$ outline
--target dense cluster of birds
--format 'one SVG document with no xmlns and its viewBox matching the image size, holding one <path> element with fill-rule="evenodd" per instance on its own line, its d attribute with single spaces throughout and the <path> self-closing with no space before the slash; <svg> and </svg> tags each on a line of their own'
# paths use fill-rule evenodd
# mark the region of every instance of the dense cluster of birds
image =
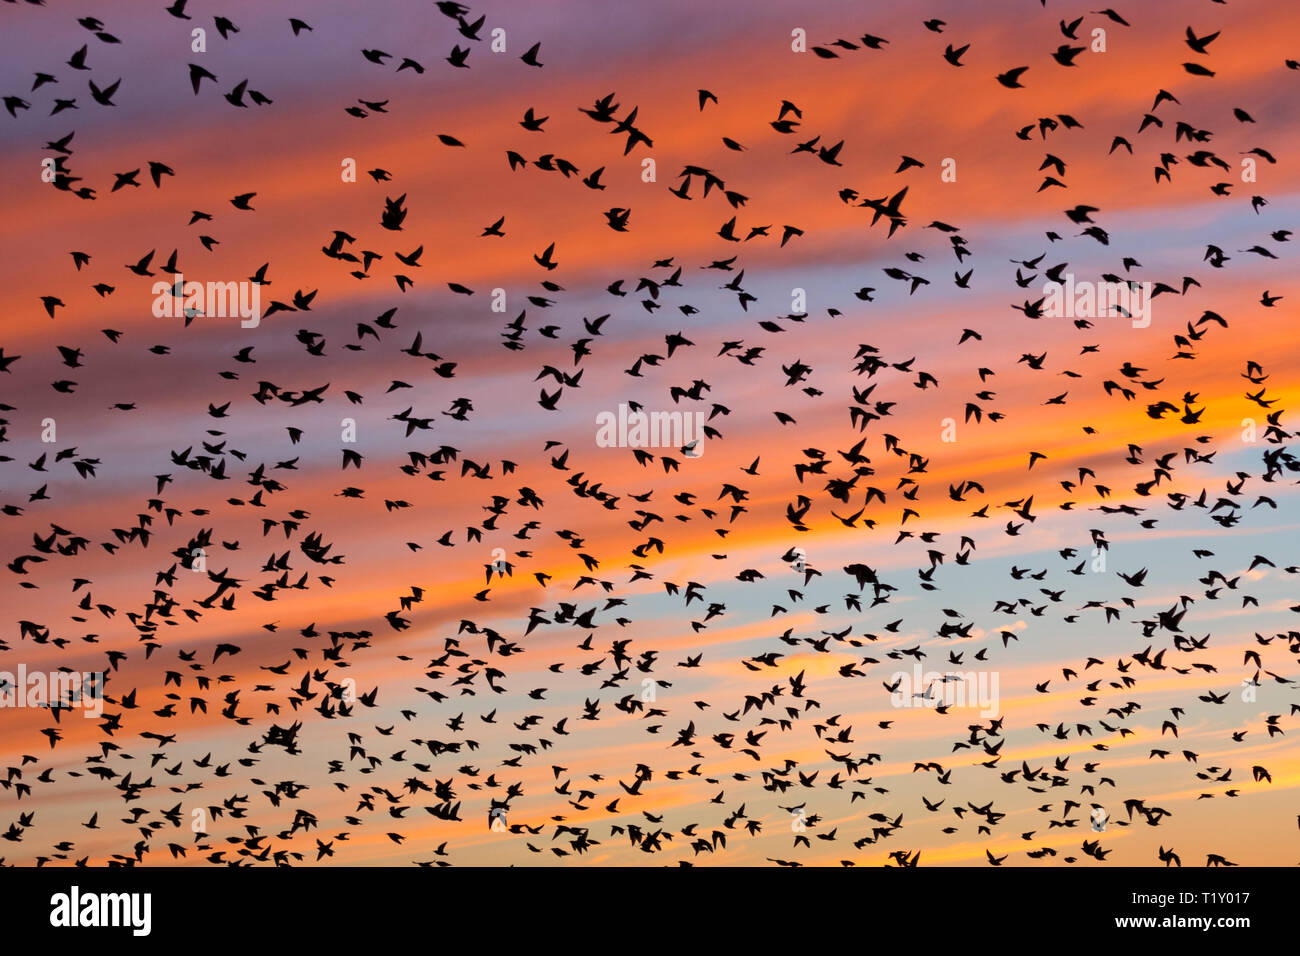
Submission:
<svg viewBox="0 0 1300 956">
<path fill-rule="evenodd" d="M 75 697 L 54 702 L 30 736 L 5 735 L 19 756 L 0 779 L 10 862 L 129 865 L 187 860 L 212 864 L 562 862 L 924 863 L 935 841 L 910 835 L 929 823 L 991 865 L 1106 860 L 1114 829 L 1166 826 L 1178 805 L 1140 792 L 1107 750 L 1139 741 L 1147 763 L 1186 764 L 1170 778 L 1212 800 L 1269 788 L 1272 774 L 1251 746 L 1292 730 L 1297 704 L 1287 695 L 1220 741 L 1244 754 L 1205 762 L 1179 737 L 1248 688 L 1291 690 L 1300 629 L 1258 634 L 1231 673 L 1208 661 L 1217 639 L 1189 621 L 1209 601 L 1251 608 L 1258 570 L 1296 582 L 1296 558 L 1258 552 L 1244 568 L 1217 557 L 1226 535 L 1284 523 L 1300 470 L 1267 353 L 1241 367 L 1243 408 L 1260 419 L 1258 442 L 1221 487 L 1213 469 L 1233 452 L 1200 427 L 1210 399 L 1168 383 L 1207 363 L 1238 320 L 1215 311 L 1144 331 L 1174 346 L 1160 368 L 1113 358 L 1099 326 L 1129 318 L 1052 317 L 1038 289 L 1099 247 L 1119 265 L 1096 280 L 1149 283 L 1157 305 L 1203 294 L 1217 270 L 1284 259 L 1292 230 L 1267 221 L 1268 199 L 1232 182 L 1239 155 L 1279 161 L 1254 141 L 1249 103 L 1222 117 L 1181 114 L 1178 83 L 1213 83 L 1216 30 L 1186 28 L 1187 61 L 1128 130 L 1105 130 L 1113 159 L 1149 157 L 1156 189 L 1187 175 L 1261 224 L 1252 248 L 1211 246 L 1180 275 L 1150 275 L 1100 207 L 1070 200 L 1057 226 L 1009 264 L 976 253 L 978 232 L 909 211 L 941 157 L 889 159 L 869 186 L 842 183 L 843 160 L 868 137 L 817 132 L 817 104 L 773 101 L 763 134 L 824 176 L 824 197 L 894 262 L 879 272 L 905 294 L 899 310 L 946 285 L 1015 284 L 1011 308 L 984 327 L 968 316 L 935 326 L 931 356 L 892 355 L 850 322 L 873 309 L 878 288 L 860 284 L 835 305 L 789 311 L 754 278 L 815 234 L 812 222 L 749 220 L 747 184 L 706 159 L 639 193 L 647 203 L 716 207 L 715 256 L 673 253 L 600 280 L 587 311 L 565 284 L 566 249 L 558 240 L 517 255 L 536 283 L 502 324 L 491 362 L 468 362 L 450 319 L 419 320 L 408 303 L 430 238 L 410 234 L 409 211 L 436 198 L 402 187 L 403 169 L 370 168 L 374 220 L 293 241 L 357 282 L 381 278 L 391 303 L 375 317 L 328 317 L 329 302 L 258 256 L 246 268 L 266 303 L 258 329 L 188 311 L 65 343 L 61 324 L 99 300 L 111 312 L 124 282 L 173 281 L 222 242 L 223 221 L 256 215 L 269 187 L 253 182 L 219 208 L 192 208 L 184 163 L 151 159 L 118 173 L 78 150 L 77 129 L 30 146 L 53 160 L 45 202 L 62 210 L 129 201 L 136 190 L 172 192 L 188 233 L 159 224 L 153 249 L 82 246 L 70 224 L 68 276 L 29 307 L 59 341 L 51 350 L 0 348 L 0 382 L 24 372 L 43 385 L 0 404 L 0 517 L 6 574 L 0 670 L 34 657 L 106 671 L 102 716 L 83 723 Z M 638 171 L 682 110 L 715 121 L 724 157 L 755 147 L 728 133 L 728 93 L 720 87 L 648 111 L 604 89 L 582 103 L 550 102 L 498 120 L 518 146 L 477 160 L 492 174 L 597 195 Z M 102 510 L 124 451 L 33 442 L 52 388 L 60 418 L 76 418 L 87 380 L 113 382 L 113 414 L 169 418 L 168 401 L 136 405 L 114 355 L 143 346 L 161 364 L 207 321 L 219 321 L 234 352 L 207 357 L 222 390 L 185 442 L 131 452 L 153 475 L 118 515 Z M 1160 423 L 1158 447 L 1132 442 L 1053 481 L 1051 453 L 1032 447 L 994 477 L 942 468 L 931 441 L 896 425 L 910 406 L 957 408 L 957 425 L 991 434 L 1050 412 L 1084 439 L 1116 440 L 1068 411 L 1085 392 L 1117 418 Z M 703 433 L 681 447 L 607 449 L 530 431 L 527 458 L 495 457 L 481 408 L 509 374 L 516 398 L 572 429 L 595 380 L 615 405 L 705 413 Z M 103 68 L 100 52 L 133 39 L 106 19 L 48 11 L 51 30 L 69 31 L 69 56 L 3 99 L 13 142 L 33 117 L 113 110 L 148 92 Z M 489 69 L 545 99 L 548 58 L 539 41 L 497 61 L 486 15 L 447 0 L 432 5 L 446 56 L 360 46 L 375 77 Z M 913 661 L 927 670 L 1036 667 L 1035 692 L 1014 711 L 979 717 L 943 702 L 943 686 L 911 688 L 949 739 L 950 757 L 893 733 L 907 712 L 884 715 Z M 411 584 L 361 596 L 362 616 L 321 611 L 374 556 L 344 553 L 339 538 L 395 512 L 437 517 L 445 533 L 374 542 L 374 553 L 435 554 L 460 580 L 430 580 L 412 563 Z M 1079 69 L 1091 26 L 1127 31 L 1133 18 L 1111 9 L 1061 19 L 1061 44 L 1030 61 L 977 71 L 978 42 L 946 41 L 956 28 L 933 17 L 912 27 L 945 37 L 935 54 L 990 97 L 1014 97 L 1044 70 Z M 1080 338 L 1076 364 L 1033 350 L 979 370 L 972 392 L 941 382 L 937 361 L 1012 321 Z M 209 55 L 176 78 L 205 109 L 294 110 L 274 78 L 229 71 Z M 1168 607 L 1141 600 L 1164 570 L 1130 559 L 1169 516 L 1193 528 L 1191 556 L 1204 570 Z M 1069 135 L 1092 120 L 1061 112 L 1004 131 L 1008 151 L 1051 145 L 1025 194 L 1069 190 Z M 383 403 L 390 451 L 360 450 L 294 415 Z M 997 553 L 1012 538 L 1036 540 L 1052 511 L 1089 514 L 1087 538 L 1061 544 L 1055 564 L 1022 567 Z M 797 70 L 837 70 L 856 57 L 890 57 L 890 39 L 859 32 L 810 42 Z M 582 169 L 547 125 L 562 108 L 609 135 L 606 165 Z M 1034 636 L 1048 625 L 1118 636 L 1126 651 L 1097 653 L 1081 638 L 1053 651 L 1076 659 L 1059 670 L 1034 660 Z M 516 216 L 497 209 L 446 227 L 498 256 Z M 1236 853 L 1207 834 L 1200 848 L 1160 844 L 1147 865 L 1233 864 Z M 156 16 L 211 27 L 234 48 L 249 29 L 178 0 Z M 816 368 L 798 356 L 812 339 L 855 335 L 840 369 Z M 757 613 L 751 655 L 708 634 L 736 619 L 737 601 Z M 630 197 L 590 224 L 602 243 L 638 228 Z M 961 575 L 994 568 L 1009 585 L 954 608 Z M 275 20 L 286 58 L 325 29 L 305 16 Z M 392 100 L 368 95 L 333 107 L 366 124 L 380 123 Z M 1069 385 L 999 396 L 998 377 L 1063 375 Z M 951 280 L 910 245 L 919 232 L 955 257 Z M 353 370 L 373 355 L 395 374 L 378 396 Z M 444 273 L 451 309 L 491 291 Z M 314 480 L 328 484 L 333 510 L 316 513 L 300 497 Z M 86 820 L 57 825 L 63 793 L 94 809 Z M 777 543 L 764 570 L 727 552 Z M 259 633 L 236 637 L 220 620 L 261 614 Z M 818 567 L 826 555 L 851 532 L 857 558 Z M 839 436 L 829 450 L 800 446 L 803 428 Z M 718 317 L 753 332 L 710 343 Z M 1089 810 L 1109 806 L 1111 833 L 1089 831 Z M 472 137 L 440 132 L 441 148 L 476 151 Z M 1258 305 L 1282 309 L 1283 270 Z M 872 774 L 893 760 L 912 765 L 902 780 Z M 740 419 L 752 423 L 749 445 L 722 430 Z M 682 692 L 702 670 L 715 679 L 698 695 Z M 83 568 L 111 556 L 113 582 Z M 1093 578 L 1088 563 L 1109 557 L 1112 572 Z M 731 477 L 702 483 L 706 465 Z"/>
</svg>

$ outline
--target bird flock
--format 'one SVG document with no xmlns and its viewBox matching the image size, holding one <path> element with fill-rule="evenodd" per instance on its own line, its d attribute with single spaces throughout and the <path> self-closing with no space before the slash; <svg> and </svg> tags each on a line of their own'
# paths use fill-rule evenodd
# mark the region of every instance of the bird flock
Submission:
<svg viewBox="0 0 1300 956">
<path fill-rule="evenodd" d="M 0 363 L 0 540 L 2 544 L 0 858 L 23 865 L 1228 865 L 1291 862 L 1300 610 L 1297 480 L 1287 406 L 1297 395 L 1288 133 L 1300 70 L 1232 0 L 1088 10 L 1055 0 L 1018 0 L 988 22 L 973 6 L 755 13 L 728 50 L 664 44 L 654 13 L 614 12 L 600 25 L 558 7 L 553 24 L 517 4 L 409 3 L 393 24 L 337 4 L 219 8 L 204 0 L 74 13 L 57 0 L 5 0 L 4 157 L 13 195 Z M 24 674 L 104 676 L 33 702 Z M 714 26 L 669 3 L 703 37 Z"/>
</svg>

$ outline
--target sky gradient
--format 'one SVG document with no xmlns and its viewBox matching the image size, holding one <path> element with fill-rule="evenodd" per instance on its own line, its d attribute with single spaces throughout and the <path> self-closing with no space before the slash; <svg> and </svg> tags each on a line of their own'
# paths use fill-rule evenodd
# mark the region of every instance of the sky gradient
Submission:
<svg viewBox="0 0 1300 956">
<path fill-rule="evenodd" d="M 1160 865 L 1162 847 L 1197 867 L 1213 854 L 1247 866 L 1297 860 L 1295 717 L 1300 512 L 1287 413 L 1300 396 L 1292 230 L 1298 215 L 1296 8 L 1267 2 L 1153 2 L 1117 9 L 1129 25 L 1054 1 L 869 5 L 484 3 L 478 41 L 432 3 L 188 4 L 185 22 L 151 1 L 99 5 L 107 43 L 54 1 L 4 5 L 0 88 L 28 105 L 0 118 L 3 287 L 2 436 L 0 670 L 110 670 L 105 708 L 121 725 L 33 708 L 0 708 L 6 780 L 0 829 L 35 811 L 0 855 L 9 863 L 456 865 L 892 864 L 919 853 L 920 865 Z M 316 290 L 308 308 L 272 313 L 251 329 L 228 317 L 155 318 L 151 289 L 173 248 L 187 280 L 245 281 L 267 262 L 262 306 Z M 1166 285 L 1143 329 L 1123 318 L 1027 317 L 1053 266 L 1086 282 L 1111 274 Z M 598 446 L 596 417 L 626 404 L 712 416 L 701 454 Z M 996 713 L 895 706 L 887 686 L 913 665 L 924 669 L 997 675 Z M 40 181 L 47 144 L 75 131 L 66 165 L 93 200 Z M 633 145 L 581 112 L 608 93 L 652 142 Z M 378 256 L 366 267 L 324 255 L 338 229 Z M 344 716 L 315 710 L 348 679 L 363 698 Z M 237 579 L 232 609 L 198 604 L 217 589 L 209 572 Z M 236 107 L 221 97 L 243 79 L 273 102 Z M 903 191 L 898 228 L 863 205 Z M 185 449 L 224 464 L 225 481 L 176 460 Z M 315 564 L 301 544 L 315 533 L 343 563 Z M 294 394 L 329 384 L 320 402 L 291 405 L 258 384 Z M 410 210 L 397 232 L 380 225 L 386 199 Z M 1063 211 L 1089 205 L 1105 245 Z M 791 134 L 772 128 L 786 100 L 803 113 Z M 205 529 L 204 572 L 180 563 Z M 299 721 L 292 753 L 266 737 Z M 548 154 L 578 167 L 572 177 L 534 164 Z M 1039 119 L 1065 114 L 1082 126 L 1039 131 Z M 1215 38 L 1201 55 L 1185 43 L 1187 27 Z M 835 58 L 790 48 L 795 29 Z M 1061 44 L 1085 47 L 1069 68 L 1051 58 Z M 887 591 L 854 580 L 852 565 L 867 565 Z M 111 108 L 89 93 L 122 78 Z M 1111 815 L 1104 833 L 1088 827 L 1093 803 Z M 630 209 L 626 233 L 606 224 L 610 209 Z M 139 168 L 139 185 L 113 190 L 114 175 Z M 1154 826 L 1126 800 L 1169 811 Z M 507 805 L 505 831 L 490 827 L 493 801 Z M 188 63 L 217 76 L 191 90 Z M 1021 90 L 994 78 L 1024 64 Z M 126 270 L 153 249 L 152 277 Z M 513 574 L 487 578 L 501 548 Z M 1183 603 L 1179 632 L 1156 622 Z M 432 425 L 408 435 L 401 412 Z M 65 63 L 85 43 L 87 72 Z M 468 46 L 468 70 L 444 58 Z M 239 26 L 222 40 L 214 14 Z M 536 42 L 540 69 L 518 59 Z M 791 568 L 796 547 L 815 576 Z"/>
</svg>

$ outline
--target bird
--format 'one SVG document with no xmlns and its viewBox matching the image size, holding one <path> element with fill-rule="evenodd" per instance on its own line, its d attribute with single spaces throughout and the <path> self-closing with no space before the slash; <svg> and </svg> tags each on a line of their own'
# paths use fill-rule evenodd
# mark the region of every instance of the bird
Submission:
<svg viewBox="0 0 1300 956">
<path fill-rule="evenodd" d="M 1027 66 L 1010 69 L 1000 74 L 996 77 L 998 82 L 1003 86 L 1009 88 L 1023 88 L 1023 84 L 1019 82 L 1020 77 L 1030 68 Z"/>
<path fill-rule="evenodd" d="M 120 78 L 102 89 L 96 85 L 92 78 L 89 82 L 89 87 L 91 91 L 93 99 L 98 103 L 105 106 L 115 106 L 111 99 L 117 91 L 121 83 Z"/>
</svg>

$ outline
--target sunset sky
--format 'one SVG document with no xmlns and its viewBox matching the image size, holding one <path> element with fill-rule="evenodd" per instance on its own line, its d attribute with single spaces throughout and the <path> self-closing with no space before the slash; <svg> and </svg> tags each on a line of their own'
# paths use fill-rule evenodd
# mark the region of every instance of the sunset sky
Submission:
<svg viewBox="0 0 1300 956">
<path fill-rule="evenodd" d="M 143 865 L 231 862 L 257 827 L 250 861 L 282 850 L 325 865 L 839 864 L 880 865 L 919 851 L 921 865 L 1117 865 L 1158 866 L 1162 846 L 1197 867 L 1212 853 L 1244 865 L 1288 865 L 1300 858 L 1296 824 L 1300 507 L 1285 445 L 1300 387 L 1300 326 L 1290 230 L 1299 222 L 1297 7 L 1250 0 L 1129 3 L 1116 21 L 1054 0 L 978 3 L 476 3 L 477 41 L 431 2 L 189 3 L 185 22 L 158 0 L 71 8 L 53 1 L 2 7 L 0 88 L 31 107 L 0 116 L 2 306 L 0 380 L 0 576 L 0 671 L 101 671 L 115 655 L 104 713 L 122 715 L 115 732 L 75 711 L 0 708 L 6 784 L 0 830 L 36 812 L 0 856 L 19 865 L 130 857 L 152 820 Z M 172 250 L 187 281 L 245 282 L 266 262 L 263 308 L 317 290 L 309 306 L 241 328 L 237 317 L 155 318 L 151 290 Z M 1174 287 L 1151 301 L 1151 323 L 1025 316 L 1054 266 L 1085 282 L 1110 274 Z M 597 417 L 633 401 L 649 412 L 704 412 L 715 430 L 699 454 L 598 446 Z M 976 708 L 893 707 L 888 689 L 920 648 L 922 669 L 996 675 L 998 736 Z M 206 570 L 239 579 L 232 610 L 198 605 L 217 585 L 176 561 L 207 528 Z M 65 165 L 93 201 L 40 181 L 47 144 L 75 131 Z M 653 143 L 634 145 L 580 111 L 609 94 Z M 345 678 L 376 702 L 328 719 L 314 708 Z M 254 399 L 262 382 L 298 394 L 330 383 L 319 404 Z M 247 810 L 192 831 L 193 812 L 239 796 Z M 906 190 L 899 229 L 862 207 Z M 243 79 L 273 102 L 237 109 L 221 97 Z M 864 473 L 841 502 L 826 485 L 854 477 L 847 453 L 861 439 Z M 1187 651 L 1154 620 L 1184 601 Z M 893 589 L 881 604 L 844 569 L 858 563 Z M 225 482 L 175 460 L 186 449 L 224 463 Z M 298 722 L 297 753 L 262 743 L 272 727 Z M 340 229 L 369 268 L 323 255 Z M 39 549 L 54 530 L 89 542 L 73 555 Z M 1104 246 L 1063 213 L 1082 204 L 1109 238 Z M 314 564 L 299 545 L 315 533 L 343 563 Z M 657 714 L 619 710 L 651 679 Z M 449 780 L 460 821 L 426 813 Z M 493 831 L 488 813 L 514 787 L 506 818 L 523 832 Z M 1126 799 L 1170 811 L 1155 827 L 1125 810 Z M 380 226 L 386 199 L 410 210 L 398 232 Z M 772 128 L 785 100 L 803 113 L 790 135 Z M 688 165 L 724 180 L 706 195 L 701 174 L 677 197 Z M 819 575 L 806 582 L 783 556 L 796 547 Z M 1185 43 L 1187 27 L 1216 37 L 1202 56 Z M 1083 126 L 1039 132 L 1039 119 L 1064 114 Z M 838 56 L 792 51 L 792 30 Z M 543 154 L 571 161 L 575 176 L 536 167 Z M 659 847 L 634 846 L 626 828 L 662 833 Z M 1050 56 L 1063 43 L 1086 47 L 1067 68 Z M 727 719 L 778 684 L 776 703 Z M 113 190 L 114 174 L 139 168 L 139 186 Z M 484 580 L 498 548 L 514 573 Z M 1103 834 L 1087 824 L 1094 802 L 1111 814 Z M 630 209 L 626 233 L 606 225 L 609 209 Z M 558 825 L 589 830 L 581 855 Z M 121 77 L 111 108 L 90 94 Z M 970 45 L 957 68 L 943 60 L 946 45 Z M 153 785 L 124 803 L 124 776 Z M 456 45 L 471 48 L 467 70 L 445 60 Z M 152 278 L 126 270 L 153 249 Z M 433 422 L 408 437 L 398 413 Z M 191 90 L 188 63 L 217 76 Z M 1027 64 L 1018 90 L 994 77 Z M 76 22 L 97 15 L 114 44 Z M 575 494 L 583 479 L 617 501 Z M 503 347 L 522 312 L 521 349 Z M 146 517 L 150 540 L 121 540 Z M 886 268 L 925 278 L 913 292 Z M 814 151 L 844 141 L 833 166 Z M 1095 571 L 1093 532 L 1110 544 Z M 314 698 L 291 706 L 306 673 Z M 791 807 L 817 819 L 797 834 Z M 881 414 L 860 430 L 851 407 Z M 412 460 L 451 446 L 454 461 Z M 288 833 L 301 808 L 317 825 Z M 65 62 L 85 43 L 87 72 Z M 221 713 L 237 690 L 240 724 Z M 257 467 L 283 490 L 255 488 Z M 308 789 L 267 798 L 285 780 Z M 171 167 L 156 189 L 148 163 Z M 461 744 L 435 757 L 424 741 Z M 222 40 L 214 14 L 239 26 Z M 541 69 L 519 61 L 536 42 Z M 823 473 L 795 473 L 824 454 Z"/>
</svg>

